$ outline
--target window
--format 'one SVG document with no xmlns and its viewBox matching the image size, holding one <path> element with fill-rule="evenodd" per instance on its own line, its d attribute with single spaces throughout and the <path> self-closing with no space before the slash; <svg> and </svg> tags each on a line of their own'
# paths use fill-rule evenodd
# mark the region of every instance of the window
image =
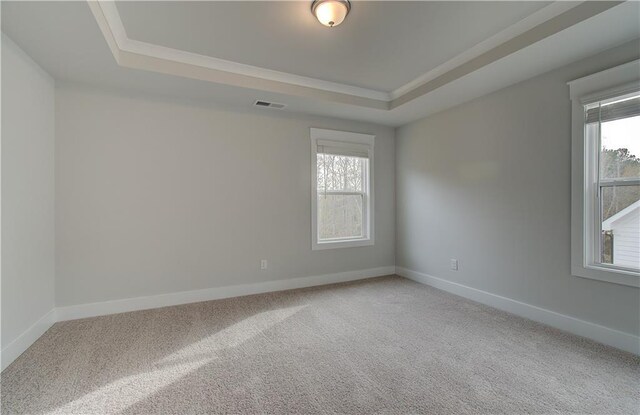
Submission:
<svg viewBox="0 0 640 415">
<path fill-rule="evenodd" d="M 572 271 L 573 275 L 640 287 L 640 83 L 637 79 L 640 66 L 640 62 L 634 62 L 570 83 L 573 105 L 574 131 L 572 181 Z M 623 80 L 628 82 L 613 87 L 606 85 Z"/>
<path fill-rule="evenodd" d="M 311 128 L 312 161 L 312 246 L 313 250 L 372 245 L 374 241 L 373 234 L 373 160 L 374 136 L 369 135 Z"/>
<path fill-rule="evenodd" d="M 585 120 L 586 170 L 590 175 L 587 197 L 593 205 L 590 210 L 594 216 L 591 237 L 592 260 L 594 264 L 633 271 L 640 270 L 640 93 L 632 93 L 585 105 Z"/>
</svg>

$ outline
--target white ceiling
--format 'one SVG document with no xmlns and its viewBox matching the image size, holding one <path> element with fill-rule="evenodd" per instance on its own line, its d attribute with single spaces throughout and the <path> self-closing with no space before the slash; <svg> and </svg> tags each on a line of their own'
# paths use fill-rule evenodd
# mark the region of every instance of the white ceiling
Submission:
<svg viewBox="0 0 640 415">
<path fill-rule="evenodd" d="M 217 1 L 190 3 L 169 1 L 153 2 L 118 2 L 117 7 L 128 36 L 133 39 L 222 59 L 284 72 L 377 90 L 391 91 L 405 84 L 472 47 L 479 41 L 496 34 L 545 6 L 548 2 L 387 2 L 354 1 L 350 14 L 342 25 L 329 29 L 321 25 L 310 12 L 310 2 L 304 1 L 233 2 Z"/>
<path fill-rule="evenodd" d="M 429 90 L 398 106 L 378 109 L 325 97 L 321 94 L 305 95 L 291 87 L 279 90 L 185 77 L 128 67 L 117 62 L 89 6 L 84 2 L 18 2 L 2 1 L 2 31 L 10 37 L 59 82 L 88 85 L 101 89 L 140 93 L 236 110 L 263 112 L 272 111 L 251 108 L 256 98 L 288 104 L 281 114 L 291 111 L 367 121 L 396 126 L 466 101 L 588 56 L 630 40 L 640 38 L 640 2 L 629 2 L 616 6 L 515 51 Z M 230 7 L 235 13 L 228 21 L 253 20 L 269 15 L 269 3 L 244 3 L 240 5 L 180 4 L 181 12 L 157 11 L 165 7 L 154 2 L 147 4 L 118 4 L 126 34 L 133 39 L 192 52 L 217 54 L 218 58 L 309 77 L 385 91 L 437 65 L 436 75 L 446 73 L 448 64 L 464 62 L 477 47 L 458 52 L 471 41 L 452 37 L 451 27 L 465 33 L 466 28 L 455 20 L 435 19 L 443 30 L 426 38 L 414 37 L 401 41 L 407 32 L 427 30 L 417 22 L 434 18 L 420 9 L 433 4 L 400 3 L 373 5 L 356 3 L 347 20 L 339 28 L 327 29 L 312 20 L 307 37 L 298 31 L 305 21 L 296 21 L 297 27 L 286 27 L 291 19 L 269 23 L 280 29 L 270 29 L 253 44 L 249 41 L 255 35 L 245 35 L 242 41 L 206 26 L 208 19 L 193 20 L 193 28 L 183 27 L 179 30 L 162 30 L 189 15 L 191 7 Z M 365 6 L 394 10 L 394 16 L 409 16 L 415 27 L 401 23 L 367 28 L 372 39 L 382 39 L 391 57 L 385 56 L 378 44 L 354 35 L 357 49 L 344 48 L 347 59 L 333 59 L 330 65 L 315 65 L 306 58 L 313 55 L 311 48 L 296 52 L 293 47 L 282 47 L 278 39 L 284 39 L 290 29 L 290 45 L 310 44 L 308 37 L 314 37 L 315 44 L 323 44 L 315 36 L 327 36 L 330 40 L 343 27 L 347 33 L 359 10 L 366 10 Z M 509 19 L 527 11 L 516 6 L 487 27 L 472 29 L 489 36 Z M 377 60 L 388 69 L 366 71 L 365 59 Z M 207 42 L 206 33 L 224 38 L 224 42 Z M 281 5 L 293 13 L 301 4 Z M 238 23 L 232 29 L 243 33 L 242 24 Z M 424 67 L 414 68 L 409 62 L 419 62 Z M 486 40 L 478 37 L 472 41 L 481 42 Z M 529 4 L 529 12 L 536 8 Z M 453 54 L 458 57 L 447 61 Z M 380 83 L 368 83 L 378 79 Z"/>
</svg>

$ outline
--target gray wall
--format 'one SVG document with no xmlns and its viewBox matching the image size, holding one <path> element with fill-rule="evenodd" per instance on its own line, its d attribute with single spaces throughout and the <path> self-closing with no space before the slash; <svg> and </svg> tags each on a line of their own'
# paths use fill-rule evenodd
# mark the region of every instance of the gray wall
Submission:
<svg viewBox="0 0 640 415">
<path fill-rule="evenodd" d="M 2 35 L 2 147 L 1 173 L 2 179 L 2 253 L 1 318 L 2 349 L 54 308 L 54 153 L 54 133 L 55 129 L 54 112 L 54 81 L 6 36 Z"/>
<path fill-rule="evenodd" d="M 396 265 L 637 335 L 640 331 L 640 294 L 637 288 L 575 277 L 570 275 L 570 207 L 571 107 L 566 82 L 637 58 L 640 48 L 637 40 L 588 59 L 521 83 L 457 107 L 399 128 L 396 133 L 397 248 Z M 450 257 L 460 260 L 460 271 L 449 270 Z"/>
<path fill-rule="evenodd" d="M 395 265 L 394 129 L 342 120 L 290 115 L 272 110 L 250 113 L 231 112 L 147 97 L 121 95 L 69 86 L 56 90 L 56 197 L 57 253 L 56 292 L 57 306 L 63 306 L 157 294 L 316 275 Z M 310 140 L 309 126 L 375 134 L 375 242 L 375 246 L 311 252 Z M 260 259 L 269 260 L 269 270 L 259 271 Z"/>
</svg>

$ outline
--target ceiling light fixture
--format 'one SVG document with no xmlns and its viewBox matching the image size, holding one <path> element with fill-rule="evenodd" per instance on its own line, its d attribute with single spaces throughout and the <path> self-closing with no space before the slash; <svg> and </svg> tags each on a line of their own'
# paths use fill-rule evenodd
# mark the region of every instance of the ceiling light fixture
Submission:
<svg viewBox="0 0 640 415">
<path fill-rule="evenodd" d="M 337 26 L 342 23 L 348 14 L 351 8 L 351 4 L 349 0 L 314 0 L 311 5 L 311 11 L 321 24 L 330 27 Z"/>
</svg>

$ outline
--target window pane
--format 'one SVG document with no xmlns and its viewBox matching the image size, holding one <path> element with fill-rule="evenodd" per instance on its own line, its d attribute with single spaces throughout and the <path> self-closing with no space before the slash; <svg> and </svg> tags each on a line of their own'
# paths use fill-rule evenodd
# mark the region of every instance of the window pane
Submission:
<svg viewBox="0 0 640 415">
<path fill-rule="evenodd" d="M 640 116 L 629 117 L 602 123 L 601 128 L 600 171 L 600 177 L 604 179 L 608 179 L 640 177 Z"/>
<path fill-rule="evenodd" d="M 363 192 L 363 173 L 367 160 L 362 158 L 318 153 L 317 156 L 317 186 L 318 192 L 329 191 Z"/>
<path fill-rule="evenodd" d="M 602 202 L 602 226 L 601 249 L 601 259 L 602 263 L 640 269 L 640 186 L 611 186 L 602 188 L 601 198 Z"/>
<path fill-rule="evenodd" d="M 363 237 L 363 195 L 325 195 L 319 192 L 318 197 L 318 238 L 322 240 L 340 238 L 354 238 Z"/>
</svg>

